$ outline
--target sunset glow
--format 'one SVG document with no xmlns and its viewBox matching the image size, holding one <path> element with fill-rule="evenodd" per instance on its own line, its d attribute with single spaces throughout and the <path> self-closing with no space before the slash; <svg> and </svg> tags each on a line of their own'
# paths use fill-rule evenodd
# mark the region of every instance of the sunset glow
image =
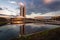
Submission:
<svg viewBox="0 0 60 40">
<path fill-rule="evenodd" d="M 44 1 L 45 4 L 49 4 L 53 2 L 53 0 L 44 0 Z"/>
</svg>

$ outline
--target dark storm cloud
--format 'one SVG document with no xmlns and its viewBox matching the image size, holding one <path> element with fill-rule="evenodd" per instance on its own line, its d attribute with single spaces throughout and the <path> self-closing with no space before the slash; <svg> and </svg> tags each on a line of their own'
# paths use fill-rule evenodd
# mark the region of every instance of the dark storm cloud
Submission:
<svg viewBox="0 0 60 40">
<path fill-rule="evenodd" d="M 0 10 L 3 10 L 1 7 Z"/>
<path fill-rule="evenodd" d="M 19 3 L 20 2 L 26 2 L 27 12 L 27 14 L 31 14 L 33 12 L 38 13 L 42 13 L 42 14 L 55 11 L 59 11 L 60 9 L 60 1 L 58 0 L 59 1 L 54 0 L 56 1 L 49 3 L 51 4 L 44 4 L 44 1 L 42 0 L 12 0 L 10 1 L 15 1 Z"/>
<path fill-rule="evenodd" d="M 60 10 L 60 1 L 56 1 L 58 2 L 54 2 L 48 5 L 46 5 L 47 8 L 52 11 L 56 11 Z"/>
<path fill-rule="evenodd" d="M 43 3 L 43 0 L 26 0 L 27 6 L 27 14 L 31 14 L 31 12 L 40 13 L 44 14 L 45 13 L 55 11 L 59 11 L 60 9 L 60 1 L 56 1 L 52 3 L 47 5 Z"/>
<path fill-rule="evenodd" d="M 27 13 L 28 11 L 27 15 L 28 13 L 31 14 L 31 12 L 40 13 L 40 12 L 44 13 L 45 12 L 42 12 L 47 10 L 44 6 L 43 8 L 43 4 L 42 0 L 32 0 L 34 1 L 30 0 L 32 1 L 27 2 Z M 44 9 L 45 10 L 43 10 L 43 9 Z"/>
</svg>

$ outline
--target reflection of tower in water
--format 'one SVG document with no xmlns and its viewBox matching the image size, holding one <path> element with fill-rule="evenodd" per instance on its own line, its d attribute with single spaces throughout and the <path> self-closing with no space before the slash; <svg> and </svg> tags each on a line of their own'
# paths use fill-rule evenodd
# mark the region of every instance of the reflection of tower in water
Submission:
<svg viewBox="0 0 60 40">
<path fill-rule="evenodd" d="M 24 24 L 20 26 L 20 35 L 25 35 L 25 24 Z"/>
</svg>

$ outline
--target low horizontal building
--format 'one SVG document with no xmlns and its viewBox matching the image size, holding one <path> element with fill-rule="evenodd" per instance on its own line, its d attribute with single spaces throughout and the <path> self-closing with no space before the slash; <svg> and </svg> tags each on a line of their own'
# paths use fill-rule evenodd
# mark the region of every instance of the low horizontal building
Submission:
<svg viewBox="0 0 60 40">
<path fill-rule="evenodd" d="M 24 22 L 24 17 L 20 16 L 15 17 L 17 18 L 11 18 L 10 20 L 12 24 L 19 24 Z"/>
</svg>

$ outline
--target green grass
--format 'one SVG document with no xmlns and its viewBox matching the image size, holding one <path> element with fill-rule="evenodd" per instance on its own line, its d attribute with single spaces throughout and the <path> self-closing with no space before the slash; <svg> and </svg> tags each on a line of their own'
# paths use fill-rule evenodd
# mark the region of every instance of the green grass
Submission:
<svg viewBox="0 0 60 40">
<path fill-rule="evenodd" d="M 57 29 L 48 30 L 41 32 L 31 35 L 27 36 L 23 36 L 15 39 L 13 40 L 60 40 L 60 28 L 55 28 Z"/>
<path fill-rule="evenodd" d="M 0 22 L 0 26 L 3 25 L 7 24 L 7 22 Z"/>
<path fill-rule="evenodd" d="M 8 20 L 2 17 L 0 17 L 0 25 L 4 25 L 7 24 Z"/>
</svg>

